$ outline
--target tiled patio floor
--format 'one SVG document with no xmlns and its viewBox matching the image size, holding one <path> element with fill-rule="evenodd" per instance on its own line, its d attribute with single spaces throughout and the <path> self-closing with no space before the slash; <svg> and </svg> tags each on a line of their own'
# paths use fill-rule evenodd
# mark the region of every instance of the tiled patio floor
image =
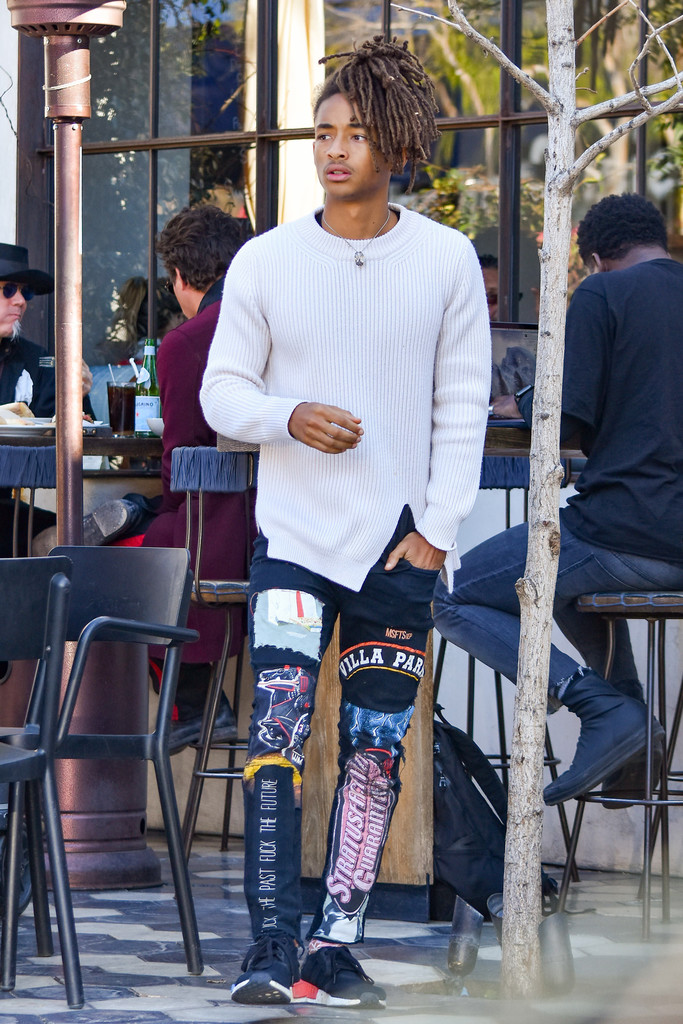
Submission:
<svg viewBox="0 0 683 1024">
<path fill-rule="evenodd" d="M 366 970 L 388 991 L 387 1010 L 367 1012 L 307 1006 L 268 1008 L 242 1007 L 230 1002 L 230 988 L 249 940 L 248 917 L 241 889 L 242 859 L 238 846 L 226 854 L 219 853 L 217 838 L 197 840 L 190 862 L 206 967 L 201 978 L 187 975 L 172 888 L 168 883 L 159 889 L 74 894 L 87 1005 L 80 1011 L 69 1011 L 64 999 L 61 960 L 36 958 L 30 909 L 21 919 L 18 982 L 14 993 L 0 993 L 1 1024 L 48 1022 L 102 1024 L 185 1022 L 267 1022 L 302 1017 L 310 1024 L 347 1019 L 391 1024 L 423 1024 L 436 1018 L 451 1017 L 470 1024 L 677 1024 L 683 1023 L 683 880 L 673 880 L 671 925 L 661 925 L 659 902 L 654 905 L 652 942 L 640 941 L 640 905 L 636 898 L 638 879 L 633 876 L 586 871 L 571 890 L 569 923 L 577 981 L 570 995 L 527 1002 L 502 1002 L 497 993 L 501 954 L 491 925 L 485 923 L 477 966 L 468 980 L 468 994 L 457 996 L 450 992 L 446 964 L 449 924 L 370 921 L 359 958 L 367 961 Z M 164 859 L 165 846 L 152 837 L 150 842 Z M 169 879 L 168 864 L 163 860 L 164 878 Z"/>
</svg>

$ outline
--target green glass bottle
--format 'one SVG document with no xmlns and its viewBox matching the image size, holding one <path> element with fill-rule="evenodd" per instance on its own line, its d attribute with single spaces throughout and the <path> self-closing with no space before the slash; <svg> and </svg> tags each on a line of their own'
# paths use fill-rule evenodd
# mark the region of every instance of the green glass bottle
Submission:
<svg viewBox="0 0 683 1024">
<path fill-rule="evenodd" d="M 154 339 L 146 338 L 144 345 L 144 354 L 142 367 L 138 376 L 136 384 L 135 403 L 135 436 L 148 437 L 153 433 L 148 423 L 149 418 L 160 418 L 161 414 L 160 403 L 160 396 L 156 366 L 156 343 Z"/>
</svg>

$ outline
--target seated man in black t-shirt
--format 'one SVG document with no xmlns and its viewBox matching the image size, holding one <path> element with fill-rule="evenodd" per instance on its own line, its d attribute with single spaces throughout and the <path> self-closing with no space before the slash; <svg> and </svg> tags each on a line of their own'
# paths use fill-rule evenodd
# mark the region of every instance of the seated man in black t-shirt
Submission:
<svg viewBox="0 0 683 1024">
<path fill-rule="evenodd" d="M 609 684 L 602 676 L 607 644 L 607 625 L 599 616 L 581 616 L 573 606 L 578 595 L 595 591 L 663 590 L 683 588 L 683 404 L 680 399 L 680 382 L 683 378 L 683 266 L 668 255 L 665 222 L 656 208 L 640 195 L 609 195 L 590 210 L 577 229 L 580 256 L 593 272 L 576 290 L 567 315 L 561 434 L 563 440 L 578 434 L 587 460 L 566 508 L 560 510 L 561 546 L 554 609 L 555 621 L 583 658 L 583 666 L 553 645 L 549 671 L 549 696 L 578 715 L 582 726 L 572 766 L 543 791 L 546 804 L 557 804 L 599 785 L 612 794 L 643 791 L 647 717 L 625 620 L 616 622 L 616 652 Z M 527 550 L 527 524 L 521 524 L 482 543 L 464 556 L 451 593 L 439 581 L 433 598 L 436 629 L 447 639 L 514 681 L 517 669 L 520 610 L 514 582 L 524 574 Z M 499 415 L 516 414 L 531 423 L 533 386 L 493 402 Z M 655 722 L 655 738 L 661 751 L 663 729 Z"/>
</svg>

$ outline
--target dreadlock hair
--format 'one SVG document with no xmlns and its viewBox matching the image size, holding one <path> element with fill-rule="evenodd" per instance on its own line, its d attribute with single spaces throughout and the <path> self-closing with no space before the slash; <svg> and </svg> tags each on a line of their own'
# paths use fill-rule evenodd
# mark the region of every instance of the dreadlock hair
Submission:
<svg viewBox="0 0 683 1024">
<path fill-rule="evenodd" d="M 595 252 L 602 259 L 621 259 L 636 245 L 657 245 L 666 250 L 668 246 L 665 222 L 659 210 L 649 200 L 635 193 L 609 195 L 589 209 L 578 228 L 577 241 L 580 255 L 584 263 L 588 263 Z"/>
<path fill-rule="evenodd" d="M 436 104 L 433 84 L 417 57 L 409 51 L 407 41 L 400 45 L 396 39 L 389 42 L 380 34 L 349 51 L 322 58 L 319 63 L 324 64 L 333 59 L 348 58 L 345 62 L 327 78 L 316 97 L 314 107 L 314 120 L 322 103 L 333 95 L 342 94 L 347 100 L 370 135 L 370 144 L 376 168 L 375 151 L 379 152 L 386 160 L 394 173 L 400 173 L 408 160 L 411 164 L 411 175 L 407 191 L 411 190 L 415 178 L 416 162 L 429 160 L 428 147 L 439 135 L 435 120 Z"/>
</svg>

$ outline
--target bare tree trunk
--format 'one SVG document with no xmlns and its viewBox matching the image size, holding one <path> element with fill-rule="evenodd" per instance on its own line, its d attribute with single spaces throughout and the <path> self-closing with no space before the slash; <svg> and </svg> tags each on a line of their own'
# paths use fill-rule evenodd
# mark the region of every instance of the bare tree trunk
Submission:
<svg viewBox="0 0 683 1024">
<path fill-rule="evenodd" d="M 547 0 L 550 92 L 560 102 L 549 116 L 549 141 L 546 156 L 546 184 L 543 243 L 541 251 L 541 297 L 530 460 L 529 540 L 525 576 L 516 584 L 521 606 L 521 629 L 509 785 L 508 820 L 505 861 L 502 979 L 503 992 L 508 996 L 526 997 L 538 994 L 541 985 L 538 929 L 541 913 L 540 870 L 543 815 L 543 762 L 553 602 L 559 552 L 559 491 L 562 475 L 559 454 L 559 438 L 568 263 L 570 246 L 572 193 L 568 170 L 573 164 L 574 132 L 571 118 L 575 107 L 573 10 L 571 0 Z"/>
</svg>

